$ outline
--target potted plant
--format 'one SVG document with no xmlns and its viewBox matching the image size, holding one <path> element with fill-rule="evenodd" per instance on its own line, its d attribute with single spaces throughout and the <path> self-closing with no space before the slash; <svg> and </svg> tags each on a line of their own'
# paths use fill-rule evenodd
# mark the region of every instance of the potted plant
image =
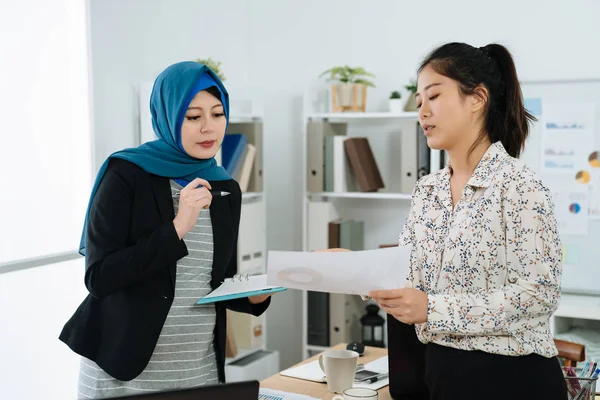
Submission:
<svg viewBox="0 0 600 400">
<path fill-rule="evenodd" d="M 388 101 L 389 105 L 389 111 L 392 113 L 401 113 L 402 111 L 401 93 L 398 91 L 393 91 L 390 96 Z"/>
<path fill-rule="evenodd" d="M 366 87 L 375 87 L 372 81 L 368 80 L 367 77 L 376 77 L 372 73 L 368 72 L 362 67 L 351 67 L 346 65 L 344 66 L 337 66 L 329 69 L 322 73 L 320 77 L 328 76 L 328 81 L 337 82 L 332 88 L 332 97 L 333 111 L 365 111 L 366 97 Z"/>
<path fill-rule="evenodd" d="M 207 66 L 218 76 L 221 81 L 225 81 L 225 77 L 222 72 L 221 69 L 221 62 L 216 61 L 209 57 L 210 58 L 204 59 L 196 59 L 196 61 L 203 64 Z"/>
<path fill-rule="evenodd" d="M 416 80 L 412 79 L 411 79 L 409 84 L 404 86 L 404 87 L 410 94 L 407 100 L 405 105 L 404 110 L 408 112 L 413 112 L 417 111 L 416 103 L 416 99 L 417 85 Z"/>
</svg>

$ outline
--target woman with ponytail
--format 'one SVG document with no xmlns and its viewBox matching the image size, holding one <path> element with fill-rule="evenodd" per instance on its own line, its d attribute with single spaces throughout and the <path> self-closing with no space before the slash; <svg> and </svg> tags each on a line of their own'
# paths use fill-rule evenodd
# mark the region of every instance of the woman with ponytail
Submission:
<svg viewBox="0 0 600 400">
<path fill-rule="evenodd" d="M 415 187 L 410 211 L 400 238 L 400 245 L 412 245 L 411 265 L 406 288 L 376 291 L 370 294 L 385 311 L 403 324 L 414 324 L 418 339 L 426 344 L 424 380 L 431 399 L 567 399 L 567 393 L 550 327 L 550 318 L 559 303 L 562 266 L 561 242 L 559 238 L 551 193 L 528 167 L 518 160 L 528 134 L 528 123 L 534 118 L 524 108 L 521 90 L 511 54 L 504 46 L 493 44 L 478 48 L 462 43 L 449 43 L 438 48 L 428 55 L 419 68 L 417 100 L 420 122 L 430 148 L 447 151 L 449 165 L 439 172 L 422 177 Z"/>
</svg>

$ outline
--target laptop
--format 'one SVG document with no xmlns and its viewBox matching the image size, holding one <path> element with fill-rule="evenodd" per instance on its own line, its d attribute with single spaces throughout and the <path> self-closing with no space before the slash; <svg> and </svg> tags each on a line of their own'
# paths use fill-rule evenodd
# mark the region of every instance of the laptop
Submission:
<svg viewBox="0 0 600 400">
<path fill-rule="evenodd" d="M 170 391 L 155 392 L 121 397 L 110 398 L 114 400 L 119 399 L 142 400 L 190 400 L 223 399 L 250 400 L 257 400 L 259 395 L 259 383 L 256 379 L 252 381 L 248 381 L 229 383 L 201 386 L 193 388 Z"/>
</svg>

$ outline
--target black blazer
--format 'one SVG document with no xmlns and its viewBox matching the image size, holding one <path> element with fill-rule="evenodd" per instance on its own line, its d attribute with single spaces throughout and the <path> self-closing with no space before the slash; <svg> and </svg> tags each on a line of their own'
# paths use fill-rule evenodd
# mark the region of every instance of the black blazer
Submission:
<svg viewBox="0 0 600 400">
<path fill-rule="evenodd" d="M 145 369 L 152 354 L 173 301 L 177 261 L 188 254 L 184 241 L 179 239 L 173 224 L 174 211 L 169 180 L 146 172 L 135 164 L 119 159 L 111 159 L 92 204 L 88 221 L 85 284 L 90 293 L 65 325 L 59 338 L 75 352 L 93 361 L 114 378 L 125 381 L 134 379 Z M 213 265 L 211 287 L 215 288 L 227 277 L 231 277 L 237 272 L 237 246 L 241 205 L 241 191 L 236 181 L 211 181 L 212 189 L 230 191 L 231 195 L 212 199 L 210 210 L 214 239 Z M 216 320 L 214 340 L 219 380 L 225 382 L 226 308 L 258 316 L 267 309 L 271 299 L 255 306 L 246 298 L 216 303 Z"/>
</svg>

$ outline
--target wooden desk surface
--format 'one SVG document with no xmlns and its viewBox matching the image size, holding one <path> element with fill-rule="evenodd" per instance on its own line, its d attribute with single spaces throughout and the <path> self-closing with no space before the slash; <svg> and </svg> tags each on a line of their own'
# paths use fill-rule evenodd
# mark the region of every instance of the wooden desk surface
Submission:
<svg viewBox="0 0 600 400">
<path fill-rule="evenodd" d="M 328 392 L 326 383 L 320 383 L 304 380 L 288 377 L 276 374 L 260 382 L 260 386 L 266 388 L 288 392 L 307 395 L 318 399 L 329 400 L 336 394 Z M 359 363 L 366 364 L 388 354 L 387 349 L 371 347 L 366 347 L 364 355 L 359 358 Z M 389 393 L 389 386 L 385 386 L 378 391 L 378 400 L 390 400 L 392 399 Z M 296 365 L 301 365 L 318 359 L 318 355 L 316 355 Z M 345 349 L 345 344 L 339 344 L 332 349 Z"/>
<path fill-rule="evenodd" d="M 260 382 L 260 386 L 266 388 L 310 396 L 314 398 L 326 400 L 332 399 L 335 394 L 328 391 L 326 383 L 320 383 L 304 380 L 288 377 L 276 374 Z M 359 363 L 366 364 L 388 354 L 386 349 L 382 348 L 366 347 L 364 355 L 359 358 Z M 389 385 L 378 390 L 378 400 L 392 400 L 389 391 Z M 319 355 L 316 355 L 308 359 L 297 364 L 296 366 L 301 365 L 316 360 Z M 345 344 L 339 344 L 332 349 L 345 349 Z M 600 400 L 600 395 L 596 394 L 596 400 Z"/>
</svg>

